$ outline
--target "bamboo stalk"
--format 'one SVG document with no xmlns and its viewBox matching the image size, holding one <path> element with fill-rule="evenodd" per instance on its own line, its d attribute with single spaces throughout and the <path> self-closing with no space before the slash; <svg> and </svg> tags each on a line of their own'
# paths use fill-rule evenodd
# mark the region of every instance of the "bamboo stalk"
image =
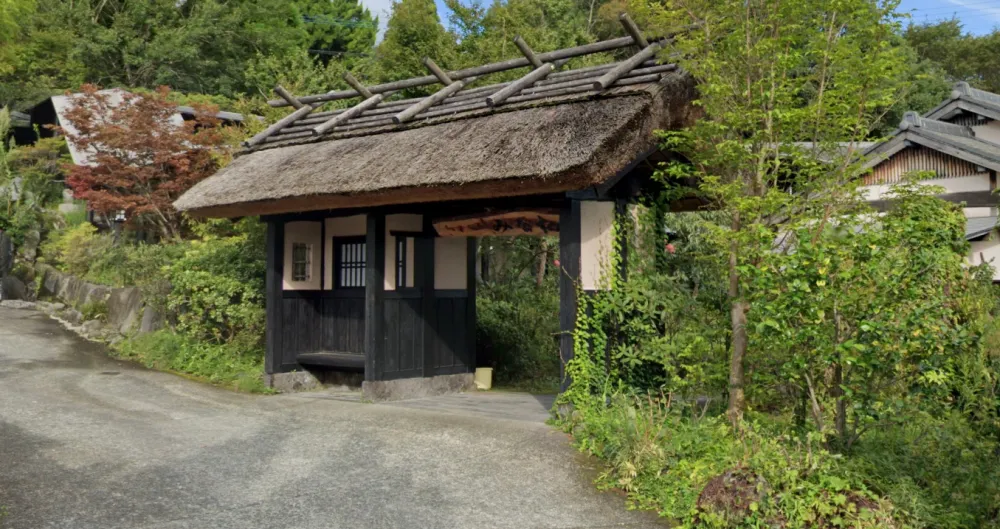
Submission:
<svg viewBox="0 0 1000 529">
<path fill-rule="evenodd" d="M 303 117 L 309 114 L 315 108 L 307 105 L 298 109 L 292 113 L 286 116 L 269 127 L 243 143 L 247 147 L 252 147 L 262 142 L 270 136 Z"/>
</svg>

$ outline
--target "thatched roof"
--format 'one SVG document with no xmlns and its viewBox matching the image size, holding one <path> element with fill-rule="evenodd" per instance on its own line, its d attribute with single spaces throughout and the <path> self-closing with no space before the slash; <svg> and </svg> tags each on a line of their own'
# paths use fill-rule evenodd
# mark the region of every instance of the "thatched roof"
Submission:
<svg viewBox="0 0 1000 529">
<path fill-rule="evenodd" d="M 631 37 L 535 55 L 523 41 L 516 42 L 526 57 L 453 72 L 443 72 L 431 61 L 426 62 L 434 75 L 368 87 L 348 78 L 355 90 L 296 98 L 279 87 L 276 91 L 284 98 L 270 103 L 297 107 L 290 115 L 248 141 L 246 151 L 221 171 L 192 188 L 174 204 L 178 209 L 204 216 L 233 216 L 561 192 L 582 189 L 607 181 L 655 145 L 654 130 L 683 127 L 693 121 L 694 82 L 672 65 L 659 65 L 653 60 L 663 43 L 646 41 L 627 19 L 622 19 Z M 569 58 L 631 46 L 637 44 L 641 51 L 620 62 L 565 71 L 557 71 Z M 519 80 L 487 86 L 465 87 L 484 74 L 530 66 L 530 72 Z M 444 86 L 433 96 L 393 101 L 385 98 L 395 90 L 436 83 Z M 323 102 L 351 97 L 361 100 L 349 109 L 314 113 Z"/>
</svg>

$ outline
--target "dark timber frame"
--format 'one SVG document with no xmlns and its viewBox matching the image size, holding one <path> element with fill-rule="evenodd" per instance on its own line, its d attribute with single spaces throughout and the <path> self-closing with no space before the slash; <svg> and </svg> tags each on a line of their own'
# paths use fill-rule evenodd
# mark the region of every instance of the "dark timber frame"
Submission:
<svg viewBox="0 0 1000 529">
<path fill-rule="evenodd" d="M 477 238 L 465 236 L 465 290 L 435 288 L 435 263 L 436 241 L 441 239 L 433 228 L 436 219 L 489 212 L 497 208 L 534 210 L 543 207 L 559 211 L 560 307 L 559 354 L 563 368 L 562 390 L 570 384 L 564 367 L 574 356 L 574 336 L 580 294 L 593 295 L 581 283 L 583 205 L 598 202 L 607 204 L 617 222 L 629 215 L 627 205 L 641 194 L 652 170 L 652 164 L 634 163 L 626 173 L 616 175 L 614 185 L 581 193 L 527 196 L 495 200 L 479 200 L 354 210 L 336 210 L 264 217 L 267 224 L 267 373 L 276 373 L 304 369 L 328 369 L 363 372 L 365 382 L 464 373 L 490 364 L 490 358 L 476 358 L 476 328 Z M 330 254 L 330 283 L 321 283 L 321 290 L 283 290 L 285 227 L 291 222 L 322 223 L 321 260 Z M 337 241 L 365 241 L 365 288 L 337 288 Z M 387 262 L 386 243 L 398 250 L 397 240 L 412 238 L 412 284 L 386 291 L 387 269 L 397 279 L 397 260 Z M 364 235 L 331 235 L 325 221 L 350 217 L 365 214 Z M 388 229 L 387 217 L 400 214 L 421 215 L 420 229 Z M 357 344 L 356 350 L 343 350 L 330 346 L 334 343 Z M 624 276 L 628 257 L 622 254 L 620 268 L 612 273 Z M 643 159 L 660 160 L 660 152 L 638 154 Z M 617 247 L 625 249 L 627 235 L 620 231 Z M 350 336 L 340 341 L 330 338 L 339 333 Z M 353 329 L 329 326 L 355 323 Z M 325 280 L 328 271 L 322 269 L 319 276 Z M 341 317 L 347 310 L 355 319 Z"/>
</svg>

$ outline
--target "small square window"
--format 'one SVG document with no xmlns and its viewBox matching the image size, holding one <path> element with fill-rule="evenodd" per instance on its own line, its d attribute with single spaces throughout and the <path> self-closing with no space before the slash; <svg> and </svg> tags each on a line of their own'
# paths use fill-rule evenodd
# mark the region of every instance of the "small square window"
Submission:
<svg viewBox="0 0 1000 529">
<path fill-rule="evenodd" d="M 306 282 L 311 279 L 312 249 L 312 245 L 303 243 L 293 243 L 292 248 L 292 281 L 299 282 Z"/>
</svg>

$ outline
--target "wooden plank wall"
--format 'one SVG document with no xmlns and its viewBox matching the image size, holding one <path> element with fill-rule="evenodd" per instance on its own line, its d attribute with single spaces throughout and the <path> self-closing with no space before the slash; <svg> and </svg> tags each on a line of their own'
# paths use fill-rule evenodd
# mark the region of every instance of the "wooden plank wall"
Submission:
<svg viewBox="0 0 1000 529">
<path fill-rule="evenodd" d="M 285 292 L 281 304 L 280 346 L 281 350 L 281 364 L 284 369 L 298 368 L 295 358 L 298 354 L 325 351 L 364 354 L 364 296 L 362 291 L 355 295 L 332 297 L 322 292 Z"/>
<path fill-rule="evenodd" d="M 873 168 L 871 173 L 864 176 L 863 181 L 864 185 L 881 185 L 897 183 L 901 181 L 906 174 L 916 171 L 934 171 L 937 178 L 944 178 L 977 175 L 976 165 L 922 146 L 912 146 L 899 152 Z"/>
</svg>

